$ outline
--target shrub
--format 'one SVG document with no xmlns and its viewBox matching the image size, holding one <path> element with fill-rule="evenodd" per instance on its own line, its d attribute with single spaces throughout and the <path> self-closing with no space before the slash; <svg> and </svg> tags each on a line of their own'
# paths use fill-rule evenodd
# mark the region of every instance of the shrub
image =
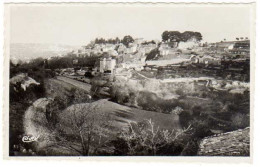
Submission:
<svg viewBox="0 0 260 167">
<path fill-rule="evenodd" d="M 170 113 L 170 114 L 174 114 L 179 115 L 184 111 L 181 107 L 178 106 L 174 108 Z"/>
<path fill-rule="evenodd" d="M 201 106 L 194 106 L 192 109 L 192 114 L 195 116 L 200 116 L 202 108 Z"/>
<path fill-rule="evenodd" d="M 192 119 L 193 118 L 191 114 L 186 110 L 185 110 L 179 114 L 179 118 L 180 124 L 182 127 L 186 127 L 189 126 L 189 123 Z"/>
<path fill-rule="evenodd" d="M 150 118 L 150 120 L 146 120 L 141 122 L 135 123 L 136 122 L 129 123 L 129 127 L 120 133 L 116 141 L 113 141 L 115 149 L 115 154 L 130 155 L 180 155 L 186 143 L 185 143 L 186 133 L 190 131 L 190 127 L 180 131 L 172 130 L 173 131 L 164 130 L 160 130 L 160 128 L 153 123 Z"/>
<path fill-rule="evenodd" d="M 156 59 L 160 54 L 159 50 L 157 49 L 159 48 L 156 48 L 154 49 L 147 54 L 146 61 Z"/>
<path fill-rule="evenodd" d="M 245 114 L 239 113 L 235 113 L 237 114 L 233 114 L 232 117 L 231 126 L 235 129 L 239 129 L 244 128 L 249 126 L 249 116 L 248 116 Z"/>
<path fill-rule="evenodd" d="M 212 135 L 212 133 L 210 131 L 209 120 L 205 118 L 206 119 L 196 118 L 191 121 L 190 122 L 191 126 L 192 124 L 193 130 L 193 138 L 196 139 L 200 139 L 205 137 L 208 136 Z"/>
</svg>

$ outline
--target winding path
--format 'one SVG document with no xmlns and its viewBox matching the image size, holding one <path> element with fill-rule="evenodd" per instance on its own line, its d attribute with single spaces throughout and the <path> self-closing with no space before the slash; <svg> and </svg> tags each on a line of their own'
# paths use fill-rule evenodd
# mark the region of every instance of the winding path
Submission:
<svg viewBox="0 0 260 167">
<path fill-rule="evenodd" d="M 84 90 L 88 92 L 90 92 L 91 86 L 90 84 L 81 82 L 82 81 L 78 81 L 67 77 L 61 76 L 57 76 L 57 78 L 56 76 L 57 80 L 59 80 L 73 85 Z"/>
</svg>

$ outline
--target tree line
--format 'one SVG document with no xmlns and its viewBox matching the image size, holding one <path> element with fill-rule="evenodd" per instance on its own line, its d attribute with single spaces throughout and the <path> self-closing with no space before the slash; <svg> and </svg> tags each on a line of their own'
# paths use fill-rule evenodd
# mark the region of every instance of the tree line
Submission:
<svg viewBox="0 0 260 167">
<path fill-rule="evenodd" d="M 200 32 L 190 31 L 186 31 L 182 33 L 178 31 L 164 31 L 161 36 L 162 36 L 162 42 L 177 42 L 177 44 L 180 42 L 186 42 L 192 39 L 195 39 L 196 41 L 200 41 L 203 39 L 201 34 Z M 94 40 L 94 44 L 115 44 L 122 43 L 126 46 L 128 47 L 130 43 L 134 42 L 133 36 L 127 35 L 120 39 L 117 37 L 113 39 L 114 38 L 107 39 L 101 38 L 97 38 Z"/>
<path fill-rule="evenodd" d="M 165 42 L 177 42 L 177 44 L 180 42 L 186 42 L 192 39 L 195 39 L 196 41 L 200 41 L 202 40 L 202 36 L 200 32 L 186 31 L 182 33 L 178 31 L 164 31 L 162 34 L 162 41 Z"/>
<path fill-rule="evenodd" d="M 113 39 L 113 38 L 108 39 L 100 38 L 96 38 L 94 41 L 95 44 L 115 44 L 122 43 L 126 46 L 129 46 L 130 43 L 134 42 L 134 40 L 132 36 L 128 35 L 125 36 L 121 39 L 120 39 L 117 37 Z"/>
</svg>

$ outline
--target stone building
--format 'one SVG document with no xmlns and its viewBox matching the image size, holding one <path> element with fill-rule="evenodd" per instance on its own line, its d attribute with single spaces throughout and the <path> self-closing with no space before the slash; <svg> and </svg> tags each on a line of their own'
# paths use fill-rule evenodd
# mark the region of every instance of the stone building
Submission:
<svg viewBox="0 0 260 167">
<path fill-rule="evenodd" d="M 111 57 L 107 58 L 101 58 L 100 61 L 100 66 L 99 71 L 102 73 L 106 72 L 113 73 L 116 65 L 116 60 L 111 58 Z"/>
</svg>

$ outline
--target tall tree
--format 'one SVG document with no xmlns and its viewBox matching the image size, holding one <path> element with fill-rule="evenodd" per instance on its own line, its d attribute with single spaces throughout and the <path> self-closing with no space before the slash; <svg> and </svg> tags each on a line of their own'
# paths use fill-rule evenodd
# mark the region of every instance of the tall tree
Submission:
<svg viewBox="0 0 260 167">
<path fill-rule="evenodd" d="M 128 47 L 130 43 L 131 43 L 135 40 L 129 35 L 125 36 L 124 37 L 122 40 L 122 43 L 126 46 Z"/>
<path fill-rule="evenodd" d="M 115 42 L 116 44 L 120 43 L 120 39 L 117 37 L 116 36 Z"/>
<path fill-rule="evenodd" d="M 202 40 L 202 36 L 200 32 L 194 32 L 194 36 L 197 41 L 201 41 Z"/>
<path fill-rule="evenodd" d="M 169 32 L 168 31 L 164 31 L 162 34 L 162 40 L 163 42 L 167 42 L 169 39 Z"/>
<path fill-rule="evenodd" d="M 181 33 L 178 31 L 164 31 L 162 35 L 162 41 L 165 42 L 170 42 L 168 41 L 174 42 L 178 42 L 176 43 L 182 42 L 180 41 L 187 42 L 189 40 L 193 38 L 197 40 L 195 41 L 200 41 L 202 40 L 202 36 L 200 32 L 186 31 L 182 33 Z"/>
<path fill-rule="evenodd" d="M 186 31 L 182 33 L 182 41 L 186 42 L 187 41 L 191 39 L 194 35 L 194 32 L 192 31 Z"/>
<path fill-rule="evenodd" d="M 182 38 L 181 34 L 182 35 L 179 31 L 171 31 L 169 34 L 170 43 L 171 42 L 177 42 L 177 47 L 178 45 L 178 43 L 183 40 L 180 38 Z"/>
</svg>

